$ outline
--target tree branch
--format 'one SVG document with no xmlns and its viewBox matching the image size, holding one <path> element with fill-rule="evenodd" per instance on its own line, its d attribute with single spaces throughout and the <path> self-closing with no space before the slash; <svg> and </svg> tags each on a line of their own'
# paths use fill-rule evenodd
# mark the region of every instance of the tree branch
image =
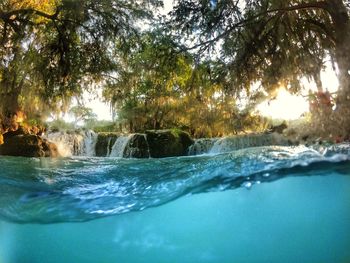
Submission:
<svg viewBox="0 0 350 263">
<path fill-rule="evenodd" d="M 324 10 L 328 12 L 327 8 L 328 8 L 326 1 L 317 1 L 319 2 L 302 3 L 304 4 L 294 5 L 292 6 L 273 9 L 268 10 L 255 15 L 243 20 L 239 21 L 232 25 L 226 30 L 222 33 L 213 38 L 195 45 L 186 49 L 187 50 L 191 50 L 196 49 L 203 46 L 208 46 L 216 42 L 226 36 L 237 28 L 245 26 L 245 25 L 253 22 L 258 18 L 269 14 L 278 13 L 284 13 L 301 10 L 314 9 L 320 9 Z"/>
<path fill-rule="evenodd" d="M 43 17 L 48 19 L 53 20 L 57 19 L 57 17 L 60 11 L 60 8 L 57 8 L 54 14 L 51 15 L 46 13 L 39 10 L 34 9 L 30 8 L 23 8 L 25 9 L 20 9 L 14 10 L 7 12 L 2 12 L 4 11 L 0 10 L 0 17 L 3 21 L 8 20 L 15 20 L 15 18 L 11 18 L 14 16 L 25 15 L 35 15 Z"/>
</svg>

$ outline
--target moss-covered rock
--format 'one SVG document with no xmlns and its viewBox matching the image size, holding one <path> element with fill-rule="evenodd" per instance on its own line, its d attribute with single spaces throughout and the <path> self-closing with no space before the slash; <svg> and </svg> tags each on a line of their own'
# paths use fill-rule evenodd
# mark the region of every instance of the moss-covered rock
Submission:
<svg viewBox="0 0 350 263">
<path fill-rule="evenodd" d="M 150 156 L 154 158 L 158 158 L 176 156 L 180 156 L 187 155 L 188 147 L 193 144 L 194 141 L 191 138 L 188 133 L 184 132 L 180 130 L 172 129 L 174 130 L 158 130 L 146 131 L 146 138 L 149 146 Z"/>
<path fill-rule="evenodd" d="M 149 158 L 150 156 L 149 148 L 148 143 L 144 134 L 133 134 L 130 139 L 127 146 L 124 151 L 123 156 L 123 157 L 128 158 Z"/>
<path fill-rule="evenodd" d="M 119 136 L 118 134 L 114 133 L 99 133 L 97 139 L 97 141 L 95 147 L 96 156 L 101 157 L 105 157 L 110 153 L 115 142 Z"/>
</svg>

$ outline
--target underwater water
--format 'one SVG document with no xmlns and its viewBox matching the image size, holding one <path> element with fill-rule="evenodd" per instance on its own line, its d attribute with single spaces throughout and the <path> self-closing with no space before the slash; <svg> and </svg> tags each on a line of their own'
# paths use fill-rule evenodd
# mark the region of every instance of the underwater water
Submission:
<svg viewBox="0 0 350 263">
<path fill-rule="evenodd" d="M 35 262 L 340 262 L 350 262 L 350 145 L 344 145 L 313 148 L 302 146 L 289 147 L 285 146 L 248 148 L 227 153 L 159 159 L 137 159 L 82 157 L 51 159 L 0 157 L 0 263 Z"/>
</svg>

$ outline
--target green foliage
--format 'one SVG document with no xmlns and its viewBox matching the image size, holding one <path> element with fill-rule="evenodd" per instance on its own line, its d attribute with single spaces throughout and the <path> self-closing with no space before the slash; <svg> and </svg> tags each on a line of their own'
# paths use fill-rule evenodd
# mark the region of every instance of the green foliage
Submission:
<svg viewBox="0 0 350 263">
<path fill-rule="evenodd" d="M 119 128 L 117 126 L 115 122 L 107 121 L 89 120 L 90 121 L 86 121 L 84 127 L 87 129 L 92 130 L 99 133 L 103 132 L 107 133 L 114 132 L 118 131 Z"/>
<path fill-rule="evenodd" d="M 58 119 L 51 122 L 48 122 L 48 126 L 49 130 L 54 131 L 71 131 L 75 129 L 75 127 L 73 123 L 69 123 L 65 121 L 62 119 Z"/>
<path fill-rule="evenodd" d="M 333 23 L 327 12 L 320 8 L 317 2 L 313 5 L 300 1 L 275 1 L 267 0 L 247 1 L 244 5 L 239 1 L 218 1 L 214 7 L 211 1 L 187 1 L 179 0 L 172 14 L 171 24 L 173 28 L 180 30 L 181 34 L 187 34 L 190 38 L 195 35 L 201 35 L 195 38 L 196 44 L 194 45 L 200 53 L 211 48 L 216 48 L 221 40 L 221 58 L 225 61 L 226 75 L 230 81 L 232 90 L 237 93 L 244 89 L 249 90 L 252 83 L 259 81 L 261 85 L 267 92 L 272 93 L 282 85 L 294 92 L 300 91 L 300 79 L 305 76 L 309 78 L 315 78 L 322 68 L 326 53 L 334 48 L 334 44 L 329 26 Z"/>
<path fill-rule="evenodd" d="M 71 108 L 70 107 L 69 113 L 73 115 L 75 120 L 75 122 L 76 124 L 80 122 L 81 121 L 85 122 L 88 121 L 93 121 L 97 119 L 97 115 L 94 113 L 93 112 L 91 108 L 86 107 L 82 105 L 78 105 Z"/>
<path fill-rule="evenodd" d="M 52 113 L 67 112 L 73 98 L 82 96 L 83 91 L 103 86 L 105 100 L 111 103 L 114 110 L 116 124 L 100 125 L 90 109 L 80 106 L 70 109 L 77 122 L 84 120 L 87 126 L 99 130 L 115 130 L 137 132 L 149 129 L 184 128 L 196 137 L 220 136 L 225 134 L 264 130 L 267 126 L 266 120 L 252 113 L 255 105 L 267 96 L 274 97 L 277 88 L 283 86 L 295 93 L 301 89 L 301 78 L 314 79 L 321 91 L 320 75 L 326 56 L 330 56 L 339 66 L 340 91 L 335 101 L 337 112 L 328 112 L 333 122 L 346 115 L 350 108 L 350 75 L 350 30 L 349 7 L 346 1 L 336 0 L 314 1 L 292 0 L 288 1 L 260 0 L 245 1 L 177 0 L 169 19 L 154 20 L 155 10 L 163 4 L 160 0 L 127 1 L 121 0 L 61 0 L 25 1 L 3 0 L 0 5 L 0 114 L 2 121 L 20 110 L 24 110 L 28 118 L 40 120 Z M 249 105 L 242 110 L 238 101 L 244 92 Z M 140 29 L 140 23 L 148 26 L 148 31 Z M 343 128 L 345 132 L 350 128 L 349 120 Z M 257 89 L 251 89 L 255 83 L 261 84 Z M 67 125 L 57 120 L 57 126 Z"/>
<path fill-rule="evenodd" d="M 299 92 L 302 87 L 301 80 L 304 77 L 315 80 L 318 90 L 322 92 L 322 84 L 320 80 L 320 73 L 328 56 L 332 59 L 333 64 L 337 64 L 339 71 L 338 77 L 340 85 L 336 100 L 336 110 L 330 111 L 327 117 L 323 116 L 320 122 L 314 123 L 317 127 L 332 133 L 350 134 L 350 122 L 347 114 L 350 110 L 350 77 L 348 73 L 350 69 L 350 7 L 348 1 L 337 0 L 313 1 L 294 0 L 286 1 L 263 0 L 241 1 L 197 1 L 177 0 L 167 25 L 176 32 L 179 38 L 186 36 L 186 40 L 182 39 L 181 43 L 190 43 L 190 45 L 184 45 L 184 49 L 196 52 L 202 59 L 208 57 L 207 52 L 215 51 L 219 60 L 224 61 L 222 71 L 228 87 L 234 94 L 240 94 L 244 89 L 249 96 L 253 83 L 260 83 L 259 91 L 266 91 L 267 96 L 274 97 L 276 90 L 282 86 L 294 93 Z"/>
<path fill-rule="evenodd" d="M 45 126 L 44 122 L 42 120 L 36 119 L 26 119 L 23 123 L 22 125 L 30 127 L 40 127 Z"/>
<path fill-rule="evenodd" d="M 4 59 L 0 60 L 0 99 L 7 102 L 1 105 L 0 110 L 4 115 L 13 114 L 20 109 L 31 112 L 65 111 L 72 97 L 81 95 L 84 87 L 103 81 L 110 72 L 118 71 L 118 58 L 125 50 L 121 47 L 125 46 L 130 38 L 136 38 L 139 33 L 138 23 L 139 19 L 152 19 L 151 7 L 160 7 L 161 1 L 157 0 L 147 0 L 128 3 L 122 0 L 93 1 L 89 0 L 63 0 L 57 1 L 47 0 L 38 2 L 27 0 L 23 1 L 5 0 L 0 2 L 0 56 Z"/>
<path fill-rule="evenodd" d="M 175 127 L 185 128 L 189 132 L 196 137 L 209 136 L 218 136 L 231 133 L 237 133 L 245 130 L 246 126 L 235 127 L 237 120 L 240 116 L 235 97 L 225 91 L 225 83 L 222 77 L 221 64 L 214 61 L 196 62 L 191 54 L 183 51 L 173 42 L 172 38 L 158 30 L 143 33 L 140 45 L 135 46 L 123 60 L 124 69 L 118 77 L 106 85 L 104 92 L 105 99 L 110 102 L 116 112 L 116 122 L 129 132 L 141 132 L 151 129 L 167 129 Z M 249 129 L 257 123 L 255 122 Z"/>
<path fill-rule="evenodd" d="M 179 138 L 180 134 L 182 134 L 184 131 L 179 128 L 173 128 L 172 127 L 171 132 L 176 138 Z"/>
</svg>

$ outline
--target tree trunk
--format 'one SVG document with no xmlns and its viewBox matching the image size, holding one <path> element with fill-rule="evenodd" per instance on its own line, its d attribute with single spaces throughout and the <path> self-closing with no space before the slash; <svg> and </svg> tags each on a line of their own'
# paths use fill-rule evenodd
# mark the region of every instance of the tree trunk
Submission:
<svg viewBox="0 0 350 263">
<path fill-rule="evenodd" d="M 323 92 L 323 85 L 321 79 L 321 72 L 319 71 L 313 75 L 313 78 L 316 84 L 316 85 L 318 92 Z"/>
<path fill-rule="evenodd" d="M 16 130 L 18 127 L 18 122 L 22 122 L 24 115 L 19 103 L 19 97 L 21 93 L 23 85 L 24 79 L 25 78 L 19 79 L 17 73 L 10 70 L 9 66 L 8 68 L 3 68 L 1 73 L 2 77 L 0 84 L 0 128 L 2 125 L 3 131 L 12 130 Z"/>
<path fill-rule="evenodd" d="M 22 121 L 24 117 L 23 111 L 22 111 L 18 102 L 19 94 L 18 92 L 14 91 L 13 92 L 9 92 L 1 94 L 0 95 L 1 102 L 0 113 L 0 118 L 1 122 L 0 123 L 2 127 L 3 131 L 12 130 L 17 130 L 18 126 L 18 123 Z"/>
<path fill-rule="evenodd" d="M 338 134 L 331 134 L 337 137 L 341 137 L 344 139 L 350 135 L 350 20 L 345 3 L 341 0 L 327 0 L 327 10 L 331 17 L 333 24 L 335 40 L 335 49 L 333 55 L 337 64 L 338 68 L 339 89 L 337 93 L 336 105 L 336 109 L 331 119 L 334 133 Z"/>
<path fill-rule="evenodd" d="M 132 133 L 134 132 L 134 124 L 132 120 L 129 120 L 129 132 Z"/>
<path fill-rule="evenodd" d="M 343 104 L 348 104 L 350 100 L 350 40 L 350 19 L 345 6 L 342 0 L 327 0 L 328 6 L 327 10 L 332 18 L 334 31 L 335 35 L 335 51 L 334 56 L 338 66 L 339 72 L 339 76 L 338 76 L 340 84 L 338 95 L 338 103 Z"/>
</svg>

